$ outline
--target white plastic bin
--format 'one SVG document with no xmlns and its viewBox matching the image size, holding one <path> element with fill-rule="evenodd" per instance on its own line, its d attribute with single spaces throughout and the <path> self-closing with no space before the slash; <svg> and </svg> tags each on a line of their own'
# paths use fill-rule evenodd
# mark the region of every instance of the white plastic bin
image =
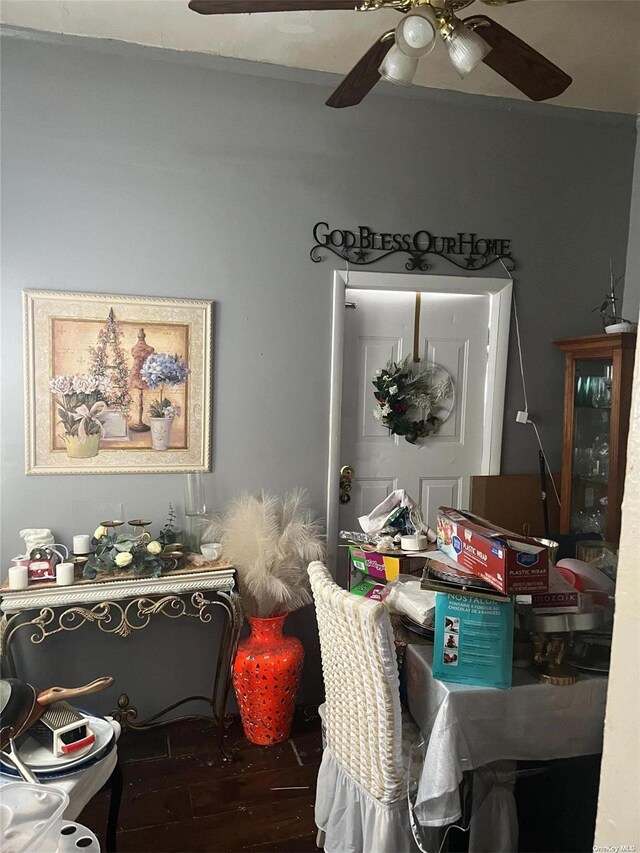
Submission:
<svg viewBox="0 0 640 853">
<path fill-rule="evenodd" d="M 63 790 L 54 787 L 16 782 L 5 785 L 0 788 L 0 847 L 3 853 L 56 853 L 59 844 L 63 813 L 69 802 L 69 797 Z"/>
</svg>

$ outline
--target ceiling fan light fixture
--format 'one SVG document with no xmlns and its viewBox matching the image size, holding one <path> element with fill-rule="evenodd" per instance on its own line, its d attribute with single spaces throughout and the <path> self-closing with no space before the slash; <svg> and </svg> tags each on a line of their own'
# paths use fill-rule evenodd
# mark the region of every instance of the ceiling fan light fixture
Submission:
<svg viewBox="0 0 640 853">
<path fill-rule="evenodd" d="M 418 59 L 406 55 L 395 43 L 388 52 L 379 68 L 379 72 L 383 79 L 395 84 L 404 85 L 411 85 L 416 72 L 418 64 Z"/>
<path fill-rule="evenodd" d="M 438 30 L 438 20 L 433 10 L 429 7 L 419 7 L 407 14 L 396 27 L 395 36 L 396 44 L 401 51 L 409 57 L 416 58 L 428 54 L 435 47 Z"/>
<path fill-rule="evenodd" d="M 462 78 L 466 77 L 492 50 L 491 46 L 476 32 L 461 22 L 457 22 L 449 32 L 443 32 L 443 36 L 450 60 Z"/>
</svg>

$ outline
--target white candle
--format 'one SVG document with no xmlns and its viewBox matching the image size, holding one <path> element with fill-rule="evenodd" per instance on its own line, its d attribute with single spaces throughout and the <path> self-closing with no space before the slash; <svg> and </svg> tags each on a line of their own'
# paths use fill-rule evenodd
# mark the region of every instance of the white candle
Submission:
<svg viewBox="0 0 640 853">
<path fill-rule="evenodd" d="M 28 585 L 28 566 L 19 565 L 17 566 L 13 566 L 9 568 L 9 587 L 12 589 L 25 589 Z"/>
<path fill-rule="evenodd" d="M 85 555 L 91 553 L 91 537 L 88 535 L 75 535 L 73 538 L 73 554 L 78 555 Z"/>
<path fill-rule="evenodd" d="M 56 566 L 56 583 L 59 585 L 70 585 L 74 583 L 74 563 L 61 563 Z"/>
</svg>

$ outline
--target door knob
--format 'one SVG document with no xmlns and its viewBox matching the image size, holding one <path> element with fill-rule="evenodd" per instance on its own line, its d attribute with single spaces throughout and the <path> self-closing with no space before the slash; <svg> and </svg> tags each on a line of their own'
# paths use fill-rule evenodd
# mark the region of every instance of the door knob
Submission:
<svg viewBox="0 0 640 853">
<path fill-rule="evenodd" d="M 349 502 L 351 498 L 349 493 L 352 488 L 352 480 L 354 473 L 354 469 L 350 466 L 346 465 L 341 467 L 340 472 L 340 493 L 339 498 L 341 503 L 345 504 Z"/>
</svg>

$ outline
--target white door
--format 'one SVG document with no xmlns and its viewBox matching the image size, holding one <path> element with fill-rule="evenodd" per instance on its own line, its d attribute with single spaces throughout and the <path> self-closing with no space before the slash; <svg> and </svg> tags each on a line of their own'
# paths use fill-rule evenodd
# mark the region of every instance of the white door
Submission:
<svg viewBox="0 0 640 853">
<path fill-rule="evenodd" d="M 373 417 L 376 404 L 372 382 L 376 371 L 392 360 L 396 362 L 413 353 L 416 298 L 413 292 L 353 289 L 347 288 L 345 300 L 356 307 L 345 307 L 341 421 L 340 463 L 354 468 L 350 502 L 339 506 L 339 530 L 359 530 L 358 516 L 367 514 L 394 489 L 403 488 L 415 499 L 428 523 L 434 527 L 438 505 L 467 508 L 471 475 L 490 472 L 482 470 L 489 346 L 490 294 L 422 293 L 418 337 L 420 364 L 436 362 L 446 369 L 452 377 L 455 390 L 455 404 L 452 414 L 437 433 L 411 445 L 401 436 L 390 436 L 388 429 Z"/>
</svg>

